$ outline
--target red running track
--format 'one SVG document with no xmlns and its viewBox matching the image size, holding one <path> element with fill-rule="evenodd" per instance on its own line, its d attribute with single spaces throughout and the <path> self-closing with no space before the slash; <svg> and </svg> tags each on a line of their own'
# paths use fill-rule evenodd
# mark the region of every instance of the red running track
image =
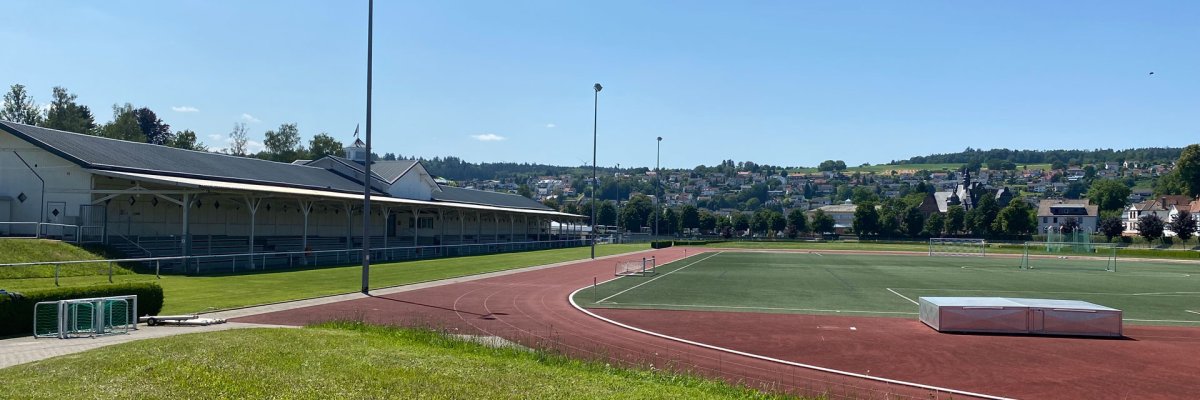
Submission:
<svg viewBox="0 0 1200 400">
<path fill-rule="evenodd" d="M 1131 340 L 1109 340 L 1008 336 L 942 335 L 908 319 L 747 313 L 597 309 L 597 314 L 637 327 L 690 340 L 774 358 L 857 373 L 993 395 L 1027 398 L 1190 398 L 1200 394 L 1200 329 L 1163 327 L 1126 327 Z M 664 367 L 720 378 L 762 389 L 839 398 L 971 398 L 966 396 L 806 369 L 659 338 L 601 321 L 574 308 L 567 298 L 574 290 L 611 277 L 614 258 L 388 295 L 238 318 L 239 322 L 301 325 L 332 320 L 361 320 L 372 323 L 428 327 L 460 333 L 498 336 L 526 345 L 624 365 Z M 672 248 L 652 252 L 662 263 L 682 258 L 684 249 Z"/>
</svg>

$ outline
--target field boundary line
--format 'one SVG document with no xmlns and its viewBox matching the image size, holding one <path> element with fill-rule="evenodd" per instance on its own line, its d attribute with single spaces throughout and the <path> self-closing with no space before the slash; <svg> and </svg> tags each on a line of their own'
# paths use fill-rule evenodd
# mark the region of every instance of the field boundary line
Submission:
<svg viewBox="0 0 1200 400">
<path fill-rule="evenodd" d="M 1100 292 L 1071 292 L 1049 291 L 1025 290 L 1001 290 L 979 289 L 962 289 L 940 288 L 895 288 L 893 289 L 924 291 L 948 291 L 971 292 L 987 292 L 1010 293 L 1034 293 L 1057 294 L 1092 295 L 1131 296 L 1153 296 L 1176 297 L 1193 297 L 1200 296 L 1200 292 L 1167 292 L 1145 293 L 1122 293 Z"/>
<path fill-rule="evenodd" d="M 1200 315 L 1200 312 L 1189 310 L 1183 310 L 1186 312 L 1194 314 Z"/>
<path fill-rule="evenodd" d="M 730 309 L 755 310 L 797 311 L 831 312 L 836 313 L 859 313 L 882 314 L 897 314 L 918 315 L 919 313 L 911 312 L 885 311 L 840 310 L 824 309 L 793 308 L 773 307 L 730 306 L 701 305 L 687 304 L 671 304 L 649 303 L 622 303 L 610 302 L 609 304 L 628 306 L 647 306 L 670 307 L 686 307 L 699 308 Z"/>
<path fill-rule="evenodd" d="M 577 289 L 567 296 L 569 303 L 577 310 L 599 320 L 630 330 L 672 341 L 761 360 L 844 376 L 934 391 L 995 400 L 1011 400 L 1009 398 L 966 391 L 911 382 L 878 377 L 813 365 L 779 359 L 731 349 L 672 336 L 628 325 L 596 314 L 578 305 L 574 299 L 575 295 L 589 287 L 585 286 Z"/>
<path fill-rule="evenodd" d="M 912 300 L 912 299 L 897 292 L 891 288 L 884 288 L 888 291 L 914 304 L 918 305 L 920 304 L 916 301 Z"/>
<path fill-rule="evenodd" d="M 605 301 L 622 294 L 647 284 L 676 272 L 713 257 L 722 253 L 721 250 L 699 260 L 693 262 L 671 271 L 658 276 L 634 286 L 618 292 L 595 302 L 595 304 L 603 303 Z"/>
<path fill-rule="evenodd" d="M 1162 320 L 1140 319 L 1133 319 L 1123 318 L 1124 321 L 1145 322 L 1162 322 L 1181 323 L 1185 323 L 1200 324 L 1200 321 L 1190 320 Z"/>
</svg>

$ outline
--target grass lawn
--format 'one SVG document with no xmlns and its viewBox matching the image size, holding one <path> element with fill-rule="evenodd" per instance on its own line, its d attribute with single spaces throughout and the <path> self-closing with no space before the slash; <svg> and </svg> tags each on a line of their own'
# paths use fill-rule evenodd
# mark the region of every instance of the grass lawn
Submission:
<svg viewBox="0 0 1200 400">
<path fill-rule="evenodd" d="M 31 399 L 97 398 L 175 399 L 180 398 L 274 399 L 493 398 L 533 399 L 590 398 L 659 398 L 688 399 L 769 398 L 773 396 L 715 381 L 644 370 L 619 369 L 539 352 L 487 347 L 431 332 L 342 323 L 298 329 L 243 329 L 136 341 L 0 370 L 5 394 Z"/>
<path fill-rule="evenodd" d="M 0 264 L 59 261 L 93 260 L 106 258 L 102 253 L 92 251 L 69 244 L 54 240 L 34 239 L 0 239 Z M 39 277 L 54 277 L 54 265 L 40 265 L 38 266 L 8 267 L 0 267 L 0 280 Z M 107 275 L 108 263 L 98 263 L 94 264 L 78 264 L 60 269 L 60 276 L 94 275 L 102 272 Z M 128 274 L 132 272 L 118 265 L 114 265 L 113 274 Z"/>
<path fill-rule="evenodd" d="M 114 282 L 143 281 L 157 281 L 163 288 L 165 295 L 163 314 L 190 313 L 345 293 L 357 292 L 361 281 L 361 266 L 342 267 L 228 275 L 198 276 L 164 275 L 161 280 L 150 274 L 131 274 L 114 276 Z M 373 288 L 401 285 L 588 258 L 591 250 L 587 247 L 413 261 L 372 265 L 371 280 Z M 27 279 L 0 279 L 0 289 L 19 291 L 54 288 L 53 278 L 31 278 Z M 616 254 L 648 249 L 648 244 L 615 244 L 597 246 L 597 256 Z M 108 277 L 91 275 L 60 279 L 63 286 L 100 284 L 106 284 Z"/>
<path fill-rule="evenodd" d="M 882 316 L 916 318 L 917 306 L 912 302 L 921 296 L 992 296 L 1083 300 L 1123 310 L 1127 323 L 1142 324 L 1200 326 L 1200 264 L 1143 261 L 1118 263 L 1116 272 L 1105 272 L 1105 259 L 1067 258 L 1034 258 L 1034 270 L 1019 270 L 1020 257 L 949 257 L 823 254 L 817 253 L 764 253 L 724 252 L 699 254 L 661 267 L 657 275 L 646 277 L 625 277 L 600 285 L 594 294 L 591 290 L 581 291 L 575 300 L 588 307 L 740 311 Z"/>
</svg>

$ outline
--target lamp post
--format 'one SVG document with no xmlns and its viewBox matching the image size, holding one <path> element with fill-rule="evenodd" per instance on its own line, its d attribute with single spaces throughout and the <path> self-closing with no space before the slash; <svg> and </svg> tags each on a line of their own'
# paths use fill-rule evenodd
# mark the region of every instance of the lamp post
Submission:
<svg viewBox="0 0 1200 400">
<path fill-rule="evenodd" d="M 370 211 L 371 177 L 372 109 L 372 77 L 373 21 L 373 0 L 368 0 L 368 37 L 367 60 L 366 116 L 364 176 L 363 231 L 362 266 L 361 294 L 369 294 L 370 244 Z"/>
<path fill-rule="evenodd" d="M 597 179 L 596 153 L 597 143 L 598 102 L 598 94 L 603 88 L 600 83 L 595 83 L 593 87 L 594 91 L 594 113 L 593 136 L 593 175 L 591 196 L 592 198 L 591 205 L 591 258 L 595 260 L 596 240 L 596 228 L 597 224 L 596 217 L 597 211 L 596 206 L 597 188 L 598 184 Z"/>
<path fill-rule="evenodd" d="M 620 166 L 619 162 L 616 166 L 616 171 L 614 174 L 616 189 L 616 219 L 617 233 L 621 235 L 620 222 Z"/>
<path fill-rule="evenodd" d="M 654 236 L 656 240 L 659 234 L 658 230 L 659 224 L 658 219 L 659 219 L 661 200 L 661 192 L 660 183 L 661 179 L 660 172 L 660 163 L 661 145 L 662 137 L 657 137 L 656 152 L 656 166 L 655 170 L 656 174 L 655 185 L 655 194 L 654 227 Z"/>
</svg>

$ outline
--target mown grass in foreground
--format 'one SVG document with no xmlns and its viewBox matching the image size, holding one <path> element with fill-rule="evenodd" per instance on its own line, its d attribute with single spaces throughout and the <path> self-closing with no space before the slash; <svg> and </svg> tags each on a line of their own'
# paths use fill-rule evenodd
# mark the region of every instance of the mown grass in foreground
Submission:
<svg viewBox="0 0 1200 400">
<path fill-rule="evenodd" d="M 114 277 L 114 282 L 147 281 L 152 279 L 162 285 L 165 295 L 164 314 L 191 313 L 346 293 L 357 292 L 361 282 L 361 266 L 209 276 L 183 276 L 165 275 L 159 280 L 152 274 L 128 274 Z M 437 280 L 589 258 L 590 249 L 586 247 L 424 260 L 372 265 L 370 286 L 377 288 Z M 54 288 L 53 278 L 33 278 L 29 279 L 0 279 L 0 289 L 20 291 Z M 597 257 L 648 249 L 648 244 L 615 244 L 597 246 Z M 108 277 L 92 275 L 60 279 L 63 286 L 108 284 Z"/>
<path fill-rule="evenodd" d="M 249 399 L 372 399 L 453 398 L 586 399 L 609 398 L 741 399 L 780 398 L 720 382 L 658 371 L 621 369 L 535 351 L 488 347 L 428 331 L 371 326 L 357 323 L 332 323 L 303 329 L 243 329 L 136 341 L 0 370 L 4 397 L 35 399 L 87 398 L 192 399 L 226 398 Z"/>
</svg>

